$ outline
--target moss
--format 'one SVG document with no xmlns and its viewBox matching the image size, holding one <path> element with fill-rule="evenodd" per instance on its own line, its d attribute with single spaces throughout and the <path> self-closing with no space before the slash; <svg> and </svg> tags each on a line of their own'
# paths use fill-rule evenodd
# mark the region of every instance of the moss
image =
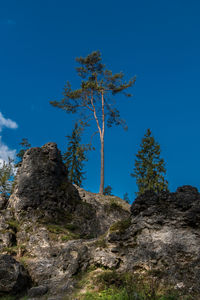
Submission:
<svg viewBox="0 0 200 300">
<path fill-rule="evenodd" d="M 66 241 L 70 240 L 79 239 L 80 237 L 80 235 L 78 234 L 69 233 L 68 235 L 62 235 L 61 238 L 62 241 Z"/>
<path fill-rule="evenodd" d="M 124 233 L 126 230 L 127 229 L 130 227 L 131 223 L 131 219 L 129 218 L 127 219 L 125 219 L 117 222 L 112 225 L 111 225 L 110 229 L 111 233 L 113 231 L 119 231 L 120 233 Z"/>
<path fill-rule="evenodd" d="M 94 243 L 96 247 L 105 248 L 107 247 L 106 239 L 106 235 L 105 234 L 101 236 L 94 242 L 96 243 Z"/>
</svg>

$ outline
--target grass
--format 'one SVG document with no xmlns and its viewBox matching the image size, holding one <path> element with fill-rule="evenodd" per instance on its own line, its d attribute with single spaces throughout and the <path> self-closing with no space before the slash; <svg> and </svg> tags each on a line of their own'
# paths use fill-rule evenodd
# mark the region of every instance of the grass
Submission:
<svg viewBox="0 0 200 300">
<path fill-rule="evenodd" d="M 15 296 L 11 296 L 7 295 L 9 296 L 0 296 L 0 300 L 14 300 L 17 298 Z"/>
<path fill-rule="evenodd" d="M 23 296 L 17 295 L 13 296 L 15 295 L 11 296 L 13 295 L 3 295 L 5 296 L 0 296 L 0 300 L 14 300 L 18 299 L 23 300 L 28 300 L 28 296 Z"/>
<path fill-rule="evenodd" d="M 53 240 L 57 240 L 60 238 L 63 242 L 76 239 L 79 239 L 80 237 L 79 233 L 73 232 L 76 231 L 78 228 L 79 227 L 73 224 L 46 224 L 46 228 L 47 228 L 50 234 L 51 239 Z"/>
<path fill-rule="evenodd" d="M 98 269 L 82 274 L 82 279 L 79 280 L 78 285 L 79 290 L 70 298 L 65 299 L 90 300 L 179 300 L 177 299 L 183 300 L 190 299 L 181 297 L 174 291 L 164 292 L 166 293 L 160 291 L 157 284 L 154 282 L 145 282 L 140 278 L 132 274 L 128 273 L 120 273 L 113 270 Z"/>
<path fill-rule="evenodd" d="M 17 255 L 18 249 L 19 248 L 15 245 L 16 246 L 8 247 L 3 247 L 2 251 L 0 252 L 5 252 L 9 254 L 9 255 L 13 255 L 13 256 Z"/>
<path fill-rule="evenodd" d="M 10 229 L 13 230 L 14 233 L 18 232 L 20 229 L 20 225 L 18 221 L 14 219 L 10 219 L 12 220 L 8 220 L 7 223 L 8 224 Z"/>
<path fill-rule="evenodd" d="M 127 219 L 125 219 L 117 222 L 112 225 L 111 224 L 110 230 L 111 232 L 115 231 L 119 231 L 119 233 L 124 233 L 126 230 L 127 229 L 130 227 L 131 223 L 131 219 L 129 218 Z"/>
<path fill-rule="evenodd" d="M 121 204 L 121 202 L 120 204 L 117 198 L 109 197 L 109 201 L 110 201 L 108 209 L 108 212 L 115 211 L 115 210 L 119 211 L 123 210 L 123 208 Z"/>
<path fill-rule="evenodd" d="M 105 248 L 107 248 L 106 238 L 106 234 L 105 234 L 101 236 L 94 242 L 96 243 L 94 243 L 96 247 Z"/>
</svg>

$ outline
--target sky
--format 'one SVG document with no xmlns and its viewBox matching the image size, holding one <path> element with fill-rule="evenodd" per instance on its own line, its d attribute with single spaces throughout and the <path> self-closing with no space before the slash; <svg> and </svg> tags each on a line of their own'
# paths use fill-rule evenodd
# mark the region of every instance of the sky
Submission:
<svg viewBox="0 0 200 300">
<path fill-rule="evenodd" d="M 175 191 L 178 186 L 189 184 L 200 188 L 200 161 L 199 157 L 200 141 L 199 111 L 200 107 L 200 2 L 196 0 L 156 0 L 152 1 L 146 0 L 102 1 L 80 0 L 73 1 L 57 0 L 9 0 L 0 2 L 0 108 L 0 161 L 6 160 L 8 156 L 14 157 L 19 150 L 19 144 L 24 137 L 35 147 L 39 147 L 50 141 L 57 143 L 60 150 L 65 152 L 67 145 L 66 135 L 70 134 L 77 118 L 49 105 L 49 101 L 62 99 L 62 93 L 66 81 L 70 81 L 73 88 L 79 88 L 80 81 L 75 70 L 76 66 L 75 58 L 87 55 L 93 51 L 99 50 L 106 67 L 114 72 L 123 71 L 127 80 L 136 75 L 136 83 L 131 90 L 133 97 L 129 99 L 118 97 L 117 99 L 122 118 L 126 120 L 128 127 L 128 132 L 118 127 L 106 129 L 105 138 L 105 185 L 111 185 L 115 195 L 122 197 L 127 191 L 130 199 L 134 199 L 137 188 L 135 181 L 129 174 L 133 171 L 135 156 L 147 128 L 151 129 L 153 135 L 161 147 L 161 155 L 166 162 L 167 176 L 170 190 Z M 98 135 L 94 140 L 95 151 L 88 153 L 88 161 L 85 165 L 86 179 L 83 183 L 84 189 L 98 193 L 100 181 L 100 147 Z M 83 142 L 90 140 L 90 132 L 85 132 Z M 92 123 L 91 131 L 96 131 L 96 124 Z"/>
</svg>

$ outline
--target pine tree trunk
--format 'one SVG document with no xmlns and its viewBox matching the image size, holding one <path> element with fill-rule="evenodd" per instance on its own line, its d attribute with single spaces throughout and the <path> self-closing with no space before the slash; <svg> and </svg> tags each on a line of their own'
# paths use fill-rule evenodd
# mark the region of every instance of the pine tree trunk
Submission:
<svg viewBox="0 0 200 300">
<path fill-rule="evenodd" d="M 99 193 L 102 194 L 103 194 L 104 190 L 104 137 L 102 137 L 101 140 L 101 168 L 100 183 L 100 188 Z"/>
</svg>

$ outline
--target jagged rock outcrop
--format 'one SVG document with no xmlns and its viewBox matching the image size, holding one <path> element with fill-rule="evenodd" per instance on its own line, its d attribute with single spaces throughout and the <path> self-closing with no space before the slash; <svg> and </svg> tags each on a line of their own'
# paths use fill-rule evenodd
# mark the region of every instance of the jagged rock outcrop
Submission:
<svg viewBox="0 0 200 300">
<path fill-rule="evenodd" d="M 47 290 L 49 295 L 62 295 L 72 291 L 76 282 L 75 275 L 80 272 L 84 272 L 91 263 L 90 245 L 93 245 L 96 239 L 107 231 L 112 223 L 130 216 L 129 205 L 117 197 L 111 196 L 102 196 L 84 191 L 84 190 L 69 183 L 67 177 L 67 172 L 61 158 L 60 152 L 55 143 L 49 143 L 40 148 L 31 148 L 25 154 L 21 165 L 18 170 L 15 182 L 14 190 L 9 200 L 8 207 L 0 211 L 0 251 L 4 254 L 10 254 L 23 263 L 31 277 L 34 287 L 29 291 L 29 295 L 38 294 L 39 299 Z"/>
<path fill-rule="evenodd" d="M 108 251 L 110 256 L 114 249 L 114 257 L 120 261 L 119 271 L 126 272 L 134 272 L 156 278 L 159 286 L 170 286 L 179 290 L 184 295 L 199 295 L 191 299 L 199 299 L 200 293 L 199 279 L 200 277 L 200 195 L 195 187 L 188 186 L 184 186 L 177 189 L 176 193 L 164 193 L 158 196 L 153 192 L 147 192 L 143 195 L 138 197 L 132 205 L 131 210 L 132 213 L 129 225 L 127 222 L 123 228 L 123 222 L 110 231 L 107 237 L 107 247 L 104 251 L 106 256 Z"/>
<path fill-rule="evenodd" d="M 200 277 L 200 194 L 196 188 L 189 186 L 183 186 L 174 193 L 163 193 L 158 195 L 150 191 L 137 198 L 132 205 L 130 214 L 130 206 L 122 200 L 113 196 L 105 196 L 88 192 L 83 189 L 69 183 L 67 179 L 67 172 L 62 162 L 61 155 L 55 143 L 49 143 L 40 148 L 33 148 L 27 151 L 17 174 L 14 190 L 7 204 L 2 206 L 0 210 L 0 280 L 4 275 L 7 267 L 10 275 L 8 282 L 1 280 L 0 287 L 4 293 L 19 292 L 27 287 L 31 277 L 32 285 L 28 293 L 28 298 L 41 299 L 64 299 L 73 293 L 78 281 L 77 274 L 86 274 L 91 269 L 115 270 L 119 273 L 125 273 L 138 274 L 142 279 L 151 278 L 160 289 L 175 288 L 183 295 L 192 295 L 193 299 L 199 299 L 200 295 L 199 281 Z M 24 264 L 26 271 L 20 265 Z M 13 267 L 17 273 L 13 272 L 12 276 Z M 24 278 L 21 282 L 17 280 Z M 19 286 L 19 291 L 15 288 Z"/>
<path fill-rule="evenodd" d="M 75 193 L 78 200 L 78 194 L 72 185 L 68 184 L 67 175 L 67 171 L 62 161 L 60 152 L 55 143 L 48 143 L 42 147 L 32 148 L 25 152 L 22 164 L 18 171 L 14 191 L 9 200 L 9 207 L 13 208 L 16 217 L 20 218 L 21 211 L 24 218 L 24 212 L 28 213 L 30 211 L 32 218 L 34 210 L 46 213 L 53 217 L 54 217 L 58 208 L 65 208 L 72 203 L 72 199 Z"/>
</svg>

